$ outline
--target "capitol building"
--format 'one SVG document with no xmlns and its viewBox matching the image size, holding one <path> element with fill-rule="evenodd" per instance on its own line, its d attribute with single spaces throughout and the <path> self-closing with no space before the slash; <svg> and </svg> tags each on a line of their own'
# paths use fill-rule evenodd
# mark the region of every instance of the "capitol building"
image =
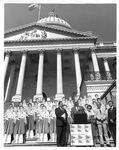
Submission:
<svg viewBox="0 0 119 150">
<path fill-rule="evenodd" d="M 24 99 L 29 98 L 34 100 L 49 97 L 53 99 L 59 100 L 64 97 L 68 98 L 74 95 L 80 95 L 83 97 L 86 95 L 90 95 L 93 97 L 97 94 L 103 99 L 115 99 L 116 95 L 116 42 L 97 42 L 98 38 L 91 32 L 83 32 L 75 30 L 72 27 L 67 21 L 57 16 L 56 12 L 53 10 L 45 17 L 40 19 L 36 22 L 17 27 L 8 31 L 4 35 L 4 69 L 4 101 L 6 104 L 10 102 L 20 102 Z"/>
</svg>

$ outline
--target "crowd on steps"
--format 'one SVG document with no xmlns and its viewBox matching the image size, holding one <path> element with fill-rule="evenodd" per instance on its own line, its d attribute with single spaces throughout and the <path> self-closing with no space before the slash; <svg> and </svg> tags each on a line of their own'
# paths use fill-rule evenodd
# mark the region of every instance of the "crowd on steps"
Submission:
<svg viewBox="0 0 119 150">
<path fill-rule="evenodd" d="M 23 99 L 19 104 L 19 106 L 15 106 L 14 103 L 11 103 L 6 111 L 5 110 L 4 117 L 4 143 L 25 143 L 26 139 L 31 138 L 35 138 L 40 142 L 56 142 L 57 140 L 56 119 L 56 110 L 58 107 L 59 100 L 52 100 L 51 98 L 47 98 L 47 100 L 43 99 L 41 100 L 37 99 L 34 101 L 31 99 Z M 75 113 L 79 113 L 80 114 L 85 113 L 87 116 L 88 123 L 90 123 L 92 128 L 92 131 L 94 146 L 99 142 L 101 147 L 105 146 L 104 145 L 104 141 L 105 141 L 107 146 L 110 146 L 110 138 L 113 138 L 115 147 L 116 145 L 116 108 L 113 103 L 113 101 L 109 100 L 107 102 L 103 102 L 97 94 L 96 94 L 94 98 L 93 99 L 90 95 L 88 96 L 84 96 L 83 98 L 79 96 L 74 96 L 74 98 L 69 97 L 67 100 L 64 96 L 61 100 L 63 104 L 63 107 L 66 111 L 68 115 L 67 120 L 66 139 L 67 143 L 70 143 L 70 124 L 74 123 L 74 118 L 73 118 Z"/>
</svg>

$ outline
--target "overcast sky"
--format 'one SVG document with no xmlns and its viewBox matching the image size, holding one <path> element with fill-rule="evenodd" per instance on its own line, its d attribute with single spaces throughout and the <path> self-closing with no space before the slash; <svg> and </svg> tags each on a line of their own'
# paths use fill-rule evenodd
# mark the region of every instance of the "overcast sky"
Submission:
<svg viewBox="0 0 119 150">
<path fill-rule="evenodd" d="M 84 32 L 88 31 L 92 31 L 93 33 L 94 34 L 98 36 L 98 40 L 101 41 L 116 41 L 116 5 L 114 4 L 42 4 L 41 11 L 41 18 L 47 17 L 48 16 L 48 12 L 53 8 L 55 9 L 55 11 L 59 17 L 63 19 L 69 23 L 73 29 L 80 31 L 84 31 Z M 28 11 L 28 5 L 30 4 L 5 4 L 5 20 L 4 18 L 5 24 L 5 31 L 15 27 L 31 23 L 37 21 L 38 11 L 38 9 L 36 9 L 32 11 Z"/>
</svg>

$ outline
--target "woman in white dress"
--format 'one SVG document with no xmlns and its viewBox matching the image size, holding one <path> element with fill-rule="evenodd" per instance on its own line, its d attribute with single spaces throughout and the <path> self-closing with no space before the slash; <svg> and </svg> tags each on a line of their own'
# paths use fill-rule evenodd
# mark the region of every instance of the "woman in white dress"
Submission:
<svg viewBox="0 0 119 150">
<path fill-rule="evenodd" d="M 27 118 L 28 124 L 27 122 L 28 127 L 27 136 L 29 138 L 33 138 L 34 134 L 33 135 L 33 131 L 35 128 L 35 123 L 34 125 L 35 117 L 35 113 L 31 103 L 28 104 L 27 114 L 28 120 Z"/>
<path fill-rule="evenodd" d="M 5 139 L 5 143 L 11 143 L 11 137 L 14 133 L 14 129 L 15 123 L 16 119 L 15 121 L 16 115 L 14 111 L 14 108 L 11 104 L 8 109 L 5 113 L 4 118 L 4 131 Z"/>
<path fill-rule="evenodd" d="M 54 105 L 53 104 L 52 109 L 50 112 L 50 116 L 49 114 L 50 120 L 50 137 L 52 142 L 56 142 L 56 116 L 55 112 L 56 106 Z"/>
<path fill-rule="evenodd" d="M 43 112 L 42 116 L 43 120 L 43 142 L 47 142 L 48 140 L 48 135 L 47 135 L 49 132 L 49 113 L 46 106 L 44 105 L 43 104 L 42 114 Z"/>
</svg>

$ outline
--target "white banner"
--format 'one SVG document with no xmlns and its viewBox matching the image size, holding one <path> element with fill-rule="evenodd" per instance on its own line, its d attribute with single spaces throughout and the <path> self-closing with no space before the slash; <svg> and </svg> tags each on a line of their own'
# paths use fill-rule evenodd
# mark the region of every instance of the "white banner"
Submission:
<svg viewBox="0 0 119 150">
<path fill-rule="evenodd" d="M 93 138 L 92 133 L 91 124 L 71 124 L 70 126 L 71 140 L 71 146 L 93 146 Z"/>
</svg>

